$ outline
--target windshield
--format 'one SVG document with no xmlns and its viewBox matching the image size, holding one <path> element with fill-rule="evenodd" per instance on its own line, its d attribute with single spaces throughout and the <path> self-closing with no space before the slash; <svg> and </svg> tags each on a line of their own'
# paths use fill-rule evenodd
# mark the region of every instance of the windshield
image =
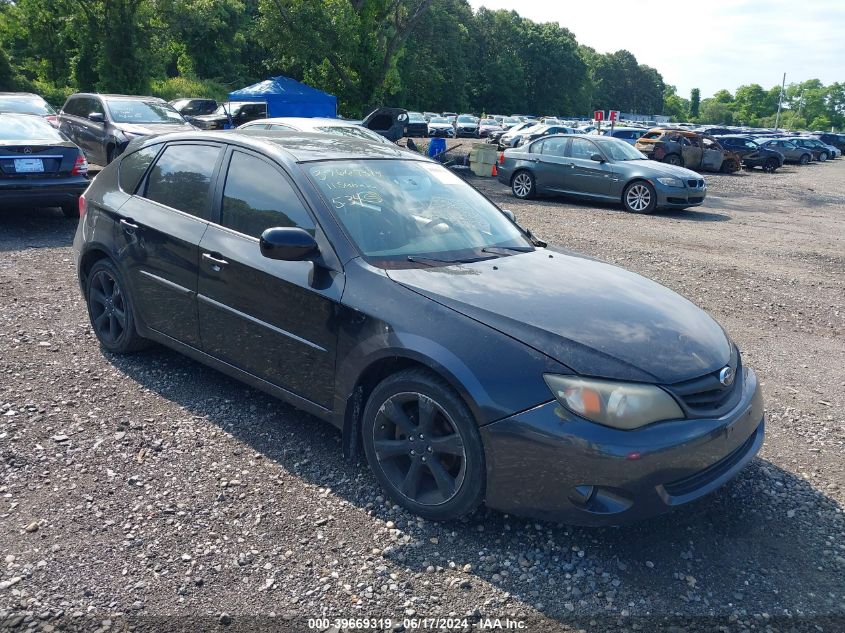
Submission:
<svg viewBox="0 0 845 633">
<path fill-rule="evenodd" d="M 514 125 L 520 122 L 518 118 L 512 117 L 506 117 L 503 119 L 503 123 L 510 124 L 514 124 Z"/>
<path fill-rule="evenodd" d="M 386 141 L 386 138 L 363 127 L 350 125 L 328 125 L 316 127 L 315 130 L 326 133 L 340 135 L 356 137 L 369 141 L 382 143 Z"/>
<path fill-rule="evenodd" d="M 46 120 L 36 116 L 0 116 L 0 141 L 33 141 L 38 140 L 61 141 L 65 140 L 59 131 L 50 125 Z"/>
<path fill-rule="evenodd" d="M 421 113 L 417 112 L 411 112 L 408 114 L 408 118 L 410 122 L 424 122 L 425 120 L 424 116 Z"/>
<path fill-rule="evenodd" d="M 498 125 L 498 122 L 494 119 L 483 119 L 480 121 L 480 125 Z"/>
<path fill-rule="evenodd" d="M 449 123 L 448 119 L 443 117 L 433 117 L 430 119 L 430 123 Z"/>
<path fill-rule="evenodd" d="M 459 261 L 483 259 L 533 249 L 531 242 L 494 206 L 483 196 L 446 168 L 428 161 L 382 160 L 355 160 L 351 161 L 321 161 L 308 166 L 309 174 L 344 228 L 364 256 L 386 267 L 447 264 Z M 485 254 L 484 248 L 514 249 Z M 415 257 L 425 261 L 414 262 Z"/>
<path fill-rule="evenodd" d="M 457 118 L 458 123 L 459 122 L 464 123 L 472 123 L 476 122 L 476 118 L 470 115 L 462 115 Z"/>
<path fill-rule="evenodd" d="M 645 155 L 631 145 L 621 140 L 613 138 L 609 138 L 608 140 L 600 145 L 609 158 L 615 161 L 648 160 Z"/>
<path fill-rule="evenodd" d="M 110 99 L 106 102 L 113 121 L 117 123 L 139 124 L 160 123 L 181 124 L 185 122 L 180 114 L 168 104 L 163 102 L 122 99 Z"/>
<path fill-rule="evenodd" d="M 45 102 L 39 99 L 29 98 L 20 98 L 0 97 L 0 112 L 45 115 L 50 115 L 55 114 L 55 110 Z"/>
</svg>

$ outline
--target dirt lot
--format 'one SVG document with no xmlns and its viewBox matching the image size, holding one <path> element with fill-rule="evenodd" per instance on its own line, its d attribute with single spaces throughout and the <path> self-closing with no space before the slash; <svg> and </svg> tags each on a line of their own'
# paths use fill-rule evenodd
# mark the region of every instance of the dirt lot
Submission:
<svg viewBox="0 0 845 633">
<path fill-rule="evenodd" d="M 513 618 L 532 631 L 845 631 L 845 416 L 845 160 L 764 174 L 710 175 L 707 205 L 690 211 L 634 217 L 617 208 L 553 200 L 516 202 L 506 187 L 490 180 L 471 180 L 540 237 L 645 274 L 692 299 L 721 321 L 760 375 L 766 395 L 768 437 L 760 456 L 735 481 L 703 501 L 647 523 L 619 529 L 583 529 L 524 520 L 482 510 L 466 523 L 428 524 L 386 503 L 366 466 L 342 461 L 339 434 L 317 420 L 161 347 L 127 358 L 103 354 L 93 337 L 75 280 L 70 245 L 75 226 L 56 210 L 0 211 L 0 628 L 114 630 L 129 622 L 144 630 L 308 630 L 314 616 L 392 618 L 391 627 L 401 631 L 402 619 L 429 617 Z"/>
</svg>

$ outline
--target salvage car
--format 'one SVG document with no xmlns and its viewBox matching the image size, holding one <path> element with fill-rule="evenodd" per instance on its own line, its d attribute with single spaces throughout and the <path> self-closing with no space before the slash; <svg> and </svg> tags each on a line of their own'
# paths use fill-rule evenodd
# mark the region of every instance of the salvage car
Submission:
<svg viewBox="0 0 845 633">
<path fill-rule="evenodd" d="M 214 113 L 219 106 L 216 100 L 208 98 L 183 98 L 170 101 L 170 105 L 184 117 L 188 122 L 193 124 L 193 118 L 197 116 L 210 115 Z"/>
<path fill-rule="evenodd" d="M 764 137 L 756 139 L 760 146 L 766 148 L 771 149 L 780 153 L 784 156 L 785 162 L 796 163 L 803 165 L 807 165 L 812 159 L 812 154 L 811 150 L 798 146 L 789 139 Z"/>
<path fill-rule="evenodd" d="M 480 119 L 478 130 L 479 138 L 486 138 L 495 133 L 504 131 L 504 129 L 499 122 L 492 118 Z"/>
<path fill-rule="evenodd" d="M 636 141 L 648 131 L 644 128 L 618 126 L 604 128 L 601 132 L 602 135 L 609 136 L 622 140 L 632 145 L 635 145 Z"/>
<path fill-rule="evenodd" d="M 60 207 L 66 217 L 73 218 L 79 217 L 78 200 L 89 184 L 87 160 L 81 150 L 41 116 L 29 114 L 0 114 L 0 206 Z"/>
<path fill-rule="evenodd" d="M 405 137 L 420 137 L 424 138 L 428 136 L 428 124 L 422 113 L 416 112 L 407 112 L 408 119 L 405 126 Z"/>
<path fill-rule="evenodd" d="M 353 458 L 361 450 L 390 501 L 429 520 L 464 517 L 484 502 L 492 509 L 589 525 L 618 524 L 662 513 L 711 493 L 736 475 L 758 451 L 764 439 L 764 405 L 757 378 L 723 328 L 701 309 L 664 287 L 633 273 L 541 242 L 457 175 L 430 160 L 394 147 L 325 135 L 277 132 L 278 139 L 239 132 L 171 135 L 139 141 L 95 179 L 86 196 L 74 243 L 76 267 L 93 331 L 108 354 L 131 352 L 154 340 L 294 405 L 340 428 L 343 450 Z M 635 150 L 621 141 L 604 139 L 630 152 Z"/>
<path fill-rule="evenodd" d="M 650 213 L 658 209 L 682 209 L 703 204 L 706 194 L 706 184 L 699 174 L 681 167 L 652 161 L 625 142 L 611 137 L 578 135 L 545 137 L 528 145 L 503 151 L 497 169 L 499 181 L 511 187 L 514 196 L 521 199 L 542 195 L 569 195 L 582 198 L 621 203 L 627 211 L 635 213 Z"/>
<path fill-rule="evenodd" d="M 651 159 L 687 168 L 730 173 L 737 171 L 742 164 L 739 156 L 721 147 L 715 137 L 680 128 L 652 128 L 636 141 L 635 148 Z"/>
<path fill-rule="evenodd" d="M 279 117 L 260 119 L 239 126 L 237 130 L 263 130 L 316 132 L 355 137 L 360 139 L 378 143 L 392 144 L 387 138 L 353 121 L 329 118 Z"/>
<path fill-rule="evenodd" d="M 455 134 L 453 123 L 449 121 L 448 117 L 435 116 L 428 122 L 429 137 L 440 137 L 453 138 Z"/>
<path fill-rule="evenodd" d="M 455 120 L 455 136 L 459 138 L 462 137 L 479 138 L 479 119 L 473 115 L 469 114 L 462 114 Z"/>
<path fill-rule="evenodd" d="M 59 114 L 59 129 L 84 152 L 89 161 L 99 165 L 107 165 L 124 150 L 131 140 L 144 136 L 169 132 L 195 130 L 186 120 L 164 100 L 154 97 L 85 93 L 76 93 L 69 97 Z"/>
<path fill-rule="evenodd" d="M 531 131 L 543 125 L 535 121 L 526 121 L 513 126 L 502 134 L 498 139 L 497 144 L 500 149 L 517 146 L 525 135 Z"/>
<path fill-rule="evenodd" d="M 263 102 L 228 102 L 220 105 L 212 114 L 194 116 L 192 120 L 193 124 L 200 129 L 207 130 L 216 130 L 232 128 L 254 120 L 267 118 L 267 104 Z"/>
<path fill-rule="evenodd" d="M 830 158 L 835 158 L 837 153 L 832 151 L 830 146 L 816 139 L 804 137 L 790 137 L 789 140 L 799 147 L 809 149 L 812 153 L 813 159 L 823 163 Z"/>
<path fill-rule="evenodd" d="M 20 92 L 0 92 L 0 113 L 16 113 L 37 115 L 42 117 L 55 127 L 59 126 L 57 113 L 49 103 L 37 94 Z"/>
<path fill-rule="evenodd" d="M 721 145 L 726 149 L 739 155 L 742 166 L 748 169 L 759 167 L 765 172 L 773 173 L 784 164 L 784 156 L 776 150 L 761 146 L 750 137 L 743 135 L 726 135 L 716 137 Z"/>
<path fill-rule="evenodd" d="M 519 134 L 519 139 L 514 142 L 514 146 L 520 145 L 524 145 L 545 136 L 563 134 L 580 134 L 579 130 L 566 126 L 543 123 L 534 127 Z"/>
<path fill-rule="evenodd" d="M 827 133 L 822 133 L 814 136 L 819 139 L 819 140 L 829 145 L 837 147 L 840 151 L 845 152 L 845 134 Z"/>
</svg>

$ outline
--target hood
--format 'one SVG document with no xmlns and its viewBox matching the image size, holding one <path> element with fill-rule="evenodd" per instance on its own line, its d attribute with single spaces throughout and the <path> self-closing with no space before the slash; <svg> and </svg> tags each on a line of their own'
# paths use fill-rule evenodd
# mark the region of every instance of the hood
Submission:
<svg viewBox="0 0 845 633">
<path fill-rule="evenodd" d="M 183 124 L 127 124 L 125 123 L 115 124 L 116 128 L 124 132 L 135 135 L 150 135 L 165 134 L 173 132 L 191 131 L 196 128 L 187 122 Z"/>
<path fill-rule="evenodd" d="M 660 173 L 660 175 L 671 176 L 683 179 L 701 179 L 702 177 L 699 173 L 683 167 L 671 165 L 667 163 L 651 160 L 645 161 L 636 161 L 631 163 L 645 166 L 652 170 Z"/>
<path fill-rule="evenodd" d="M 422 295 L 523 342 L 581 374 L 620 380 L 630 380 L 670 384 L 706 374 L 725 366 L 729 362 L 731 344 L 723 330 L 709 315 L 686 299 L 657 283 L 621 268 L 557 249 L 539 249 L 533 252 L 467 264 L 428 268 L 387 270 L 391 279 Z"/>
<path fill-rule="evenodd" d="M 449 123 L 441 123 L 437 122 L 439 123 L 428 123 L 429 127 L 433 128 L 442 129 L 454 127 Z"/>
</svg>

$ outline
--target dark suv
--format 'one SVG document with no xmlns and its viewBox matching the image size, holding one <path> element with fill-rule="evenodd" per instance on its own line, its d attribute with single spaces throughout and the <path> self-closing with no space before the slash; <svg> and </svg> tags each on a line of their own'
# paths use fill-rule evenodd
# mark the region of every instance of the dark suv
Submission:
<svg viewBox="0 0 845 633">
<path fill-rule="evenodd" d="M 193 117 L 213 114 L 218 107 L 216 100 L 207 98 L 183 98 L 170 101 L 170 105 L 181 114 L 188 122 L 193 123 Z"/>
<path fill-rule="evenodd" d="M 131 140 L 140 137 L 169 132 L 190 131 L 195 129 L 168 103 L 157 97 L 78 93 L 69 97 L 59 114 L 59 129 L 82 149 L 89 161 L 101 165 L 106 165 L 122 153 Z"/>
<path fill-rule="evenodd" d="M 747 169 L 759 167 L 766 172 L 772 173 L 782 166 L 784 162 L 784 155 L 772 149 L 762 147 L 750 137 L 739 135 L 726 135 L 716 137 L 720 144 L 726 149 L 736 153 L 740 156 L 742 165 Z"/>
<path fill-rule="evenodd" d="M 827 144 L 836 147 L 845 153 L 845 134 L 839 133 L 824 133 L 817 136 L 818 139 Z"/>
</svg>

